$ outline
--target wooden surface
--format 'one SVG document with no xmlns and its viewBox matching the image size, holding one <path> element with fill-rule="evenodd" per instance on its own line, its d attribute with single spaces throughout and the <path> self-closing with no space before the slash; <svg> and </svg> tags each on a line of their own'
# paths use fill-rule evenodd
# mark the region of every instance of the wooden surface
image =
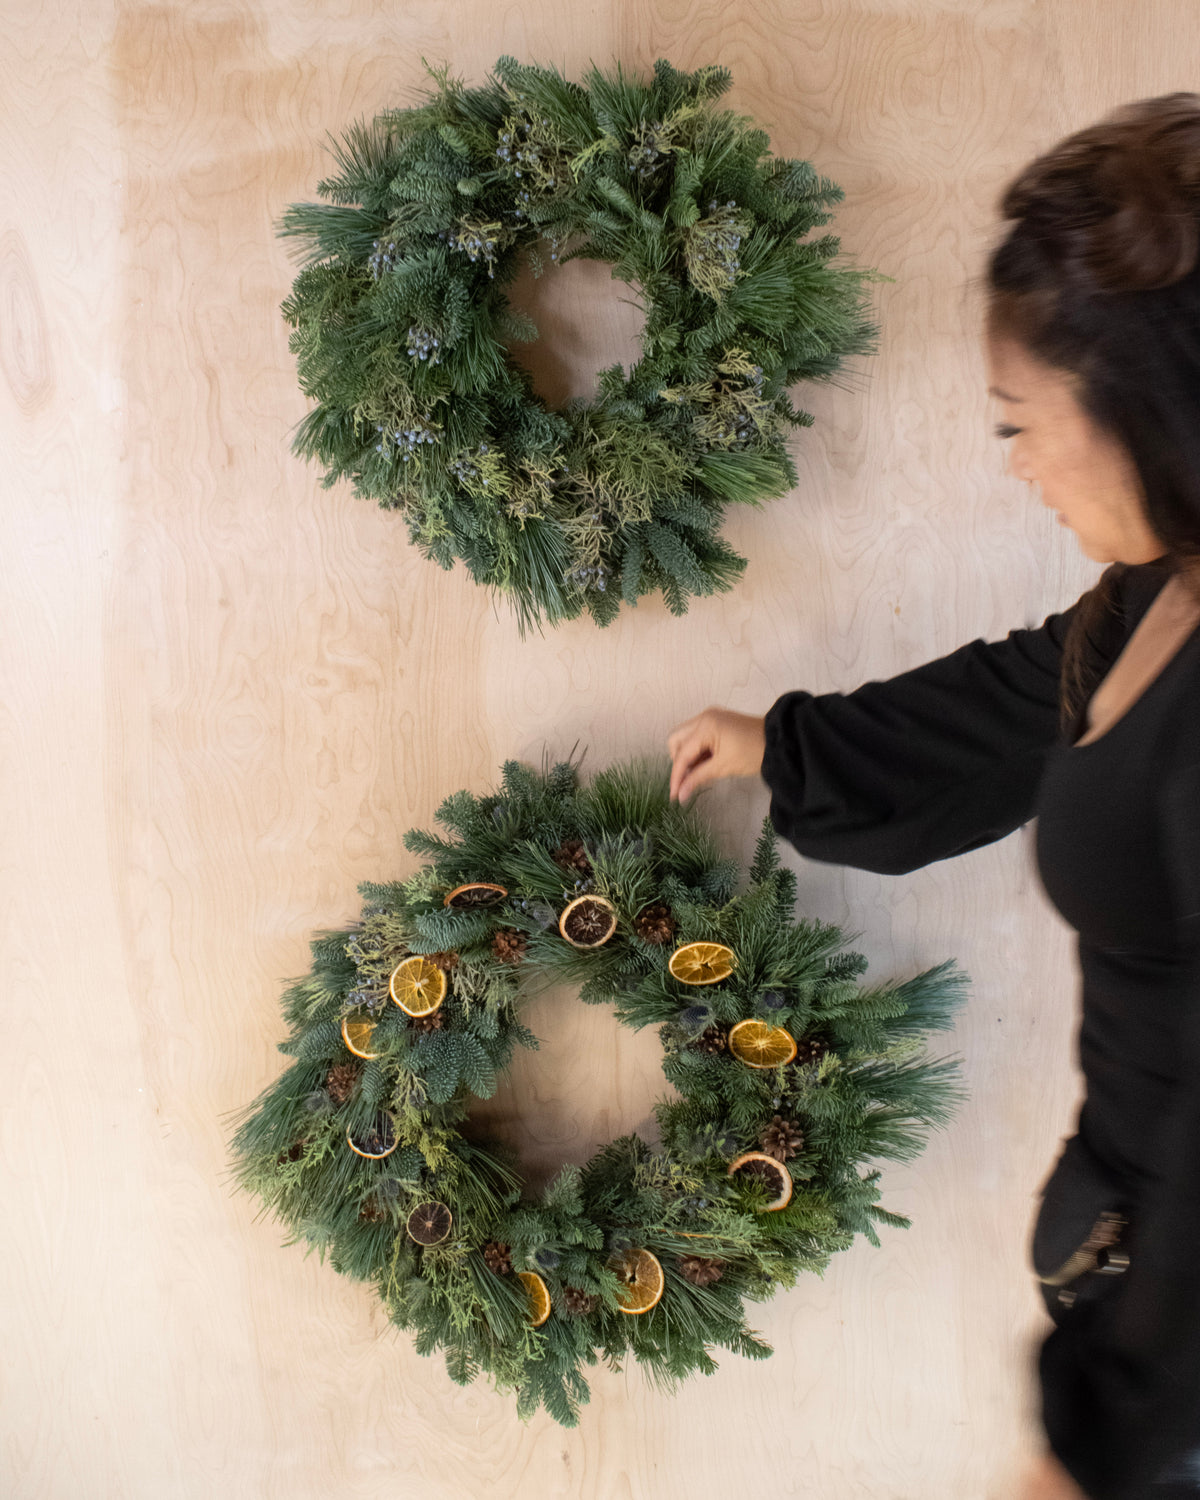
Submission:
<svg viewBox="0 0 1200 1500">
<path fill-rule="evenodd" d="M 1000 185 L 1030 154 L 1123 99 L 1196 84 L 1197 17 L 1182 0 L 809 0 L 575 5 L 458 0 L 55 5 L 6 1 L 0 73 L 7 190 L 0 229 L 0 409 L 6 537 L 0 613 L 0 914 L 5 942 L 0 1491 L 10 1500 L 290 1500 L 493 1497 L 654 1500 L 764 1494 L 843 1500 L 1004 1500 L 1035 1443 L 1030 1357 L 1043 1326 L 1024 1258 L 1035 1192 L 1074 1113 L 1075 981 L 1068 937 L 1038 891 L 1027 836 L 899 880 L 799 864 L 805 907 L 858 930 L 877 973 L 905 973 L 956 953 L 975 979 L 957 1036 L 972 1096 L 917 1166 L 887 1169 L 885 1203 L 916 1220 L 755 1311 L 778 1353 L 765 1365 L 723 1356 L 718 1374 L 666 1399 L 633 1371 L 598 1374 L 579 1430 L 515 1423 L 510 1402 L 481 1385 L 463 1391 L 387 1329 L 371 1296 L 292 1248 L 224 1181 L 228 1120 L 279 1068 L 278 982 L 305 969 L 310 930 L 356 913 L 356 882 L 410 869 L 400 836 L 457 786 L 487 787 L 502 760 L 587 746 L 589 766 L 660 748 L 673 724 L 711 701 L 760 712 L 788 687 L 845 688 L 1041 616 L 1076 596 L 1094 573 L 1003 467 L 983 391 L 976 283 Z M 676 620 L 650 600 L 602 634 L 583 622 L 522 644 L 508 611 L 414 556 L 396 520 L 319 483 L 286 449 L 303 409 L 278 309 L 294 272 L 272 223 L 324 173 L 323 133 L 411 97 L 423 55 L 475 80 L 503 52 L 581 72 L 588 62 L 729 64 L 736 104 L 847 189 L 837 224 L 849 252 L 895 279 L 878 290 L 882 351 L 806 401 L 819 420 L 796 444 L 800 489 L 728 530 L 751 564 L 743 587 Z M 583 1160 L 598 1141 L 643 1121 L 660 1084 L 652 1047 L 567 999 L 534 1014 L 549 1044 L 510 1102 L 534 1153 Z M 597 278 L 535 292 L 553 335 L 545 388 L 567 394 L 637 334 L 615 284 Z M 733 851 L 748 853 L 766 791 L 747 781 L 713 791 L 706 805 Z"/>
</svg>

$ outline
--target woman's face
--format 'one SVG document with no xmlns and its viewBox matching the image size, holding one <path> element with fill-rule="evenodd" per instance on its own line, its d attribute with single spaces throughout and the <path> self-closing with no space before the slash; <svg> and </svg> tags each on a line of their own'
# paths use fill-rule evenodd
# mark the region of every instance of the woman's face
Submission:
<svg viewBox="0 0 1200 1500">
<path fill-rule="evenodd" d="M 993 336 L 987 340 L 989 393 L 1000 402 L 1002 421 L 996 432 L 1009 442 L 1009 470 L 1019 478 L 1038 485 L 1042 503 L 1057 513 L 1060 523 L 1073 530 L 1085 555 L 1098 562 L 1146 563 L 1160 557 L 1167 549 L 1145 517 L 1137 473 L 1125 448 L 1097 425 L 1076 400 L 1077 377 L 1043 363 L 1012 339 Z"/>
</svg>

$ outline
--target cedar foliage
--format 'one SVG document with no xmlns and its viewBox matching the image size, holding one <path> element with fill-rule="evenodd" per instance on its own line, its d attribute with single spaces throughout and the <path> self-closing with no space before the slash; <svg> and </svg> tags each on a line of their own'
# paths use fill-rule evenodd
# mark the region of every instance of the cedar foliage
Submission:
<svg viewBox="0 0 1200 1500">
<path fill-rule="evenodd" d="M 589 614 L 601 626 L 648 592 L 661 591 L 672 612 L 683 613 L 691 597 L 729 588 L 746 564 L 719 536 L 725 506 L 781 496 L 798 482 L 785 434 L 813 420 L 788 398 L 791 384 L 831 378 L 845 357 L 874 347 L 865 301 L 872 274 L 837 262 L 838 238 L 816 234 L 843 193 L 806 162 L 773 157 L 767 135 L 747 118 L 715 106 L 732 81 L 723 67 L 682 73 L 661 59 L 647 81 L 593 68 L 580 85 L 553 70 L 502 58 L 484 86 L 469 88 L 440 69 L 422 103 L 356 123 L 331 145 L 337 171 L 317 186 L 324 202 L 292 204 L 279 223 L 302 265 L 283 307 L 302 389 L 315 403 L 294 433 L 293 452 L 323 465 L 325 487 L 348 478 L 356 494 L 402 513 L 414 544 L 445 569 L 461 558 L 473 579 L 511 599 L 522 627 Z M 561 263 L 580 257 L 606 262 L 646 310 L 640 357 L 627 373 L 619 364 L 599 373 L 595 398 L 548 410 L 510 353 L 511 343 L 536 339 L 537 329 L 509 303 L 508 290 L 524 262 L 540 274 L 547 259 Z"/>
<path fill-rule="evenodd" d="M 617 764 L 582 785 L 573 761 L 535 769 L 510 761 L 494 794 L 448 796 L 436 814 L 442 833 L 410 831 L 405 844 L 425 861 L 406 881 L 364 885 L 362 922 L 312 942 L 312 970 L 283 996 L 288 1067 L 245 1112 L 233 1143 L 237 1182 L 339 1271 L 371 1284 L 422 1354 L 441 1350 L 456 1382 L 487 1373 L 525 1418 L 543 1404 L 560 1424 L 574 1425 L 588 1393 L 584 1367 L 634 1358 L 665 1386 L 715 1369 L 714 1346 L 761 1358 L 772 1351 L 746 1324 L 744 1302 L 767 1298 L 863 1236 L 878 1247 L 877 1223 L 906 1227 L 909 1220 L 880 1206 L 879 1161 L 913 1159 L 960 1099 L 955 1061 L 925 1056 L 926 1033 L 950 1027 L 965 981 L 949 962 L 903 981 L 864 985 L 865 959 L 845 948 L 838 928 L 793 915 L 796 886 L 765 823 L 745 885 L 692 812 L 670 802 L 661 765 Z M 609 1004 L 624 1025 L 658 1027 L 671 1094 L 655 1105 L 660 1144 L 629 1135 L 607 1144 L 583 1167 L 566 1166 L 539 1196 L 523 1190 L 519 1161 L 466 1124 L 472 1097 L 488 1098 L 517 1046 L 537 1047 L 519 1012 L 532 983 L 576 981 L 584 1002 Z M 760 1070 L 692 1046 L 706 1027 L 756 1016 L 829 1048 L 817 1062 Z M 737 957 L 733 974 L 720 984 L 689 988 L 668 974 L 669 946 L 642 941 L 634 919 L 651 900 L 670 907 L 678 944 L 703 939 L 728 943 Z M 419 1031 L 388 997 L 388 975 L 404 956 L 455 952 L 441 1031 Z M 764 1213 L 764 1185 L 729 1176 L 732 1157 L 757 1147 L 776 1114 L 795 1122 L 804 1144 L 785 1164 L 794 1192 L 786 1208 Z M 611 1257 L 630 1246 L 650 1249 L 665 1267 L 665 1295 L 648 1314 L 622 1314 Z M 557 933 L 558 914 L 583 889 L 613 902 L 619 919 L 616 935 L 597 951 L 576 951 Z M 330 1096 L 331 1070 L 355 1063 L 342 1042 L 340 1019 L 351 1010 L 377 1018 L 371 1052 L 348 1098 Z M 553 1312 L 542 1328 L 530 1328 L 521 1281 L 491 1269 L 483 1247 L 507 1245 L 512 1271 L 536 1270 L 549 1286 Z M 453 1231 L 440 1245 L 419 1247 L 404 1230 L 413 1207 L 434 1200 L 452 1209 Z M 368 1127 L 385 1111 L 399 1141 L 391 1156 L 369 1161 L 349 1150 L 346 1137 Z M 457 911 L 442 904 L 447 893 L 472 880 L 503 885 L 506 898 L 485 910 Z M 502 927 L 528 935 L 527 955 L 518 966 L 495 959 L 491 938 Z M 721 1262 L 721 1279 L 698 1286 L 680 1271 L 686 1255 Z M 569 840 L 580 840 L 592 872 L 564 868 L 553 856 Z"/>
</svg>

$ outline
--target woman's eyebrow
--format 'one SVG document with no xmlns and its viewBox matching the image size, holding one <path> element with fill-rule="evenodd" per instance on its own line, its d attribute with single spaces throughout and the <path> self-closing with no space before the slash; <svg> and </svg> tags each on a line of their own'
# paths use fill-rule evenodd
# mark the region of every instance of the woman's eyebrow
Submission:
<svg viewBox="0 0 1200 1500">
<path fill-rule="evenodd" d="M 996 387 L 988 387 L 988 394 L 1010 403 L 1019 404 L 1023 401 L 1023 398 L 1015 397 Z"/>
</svg>

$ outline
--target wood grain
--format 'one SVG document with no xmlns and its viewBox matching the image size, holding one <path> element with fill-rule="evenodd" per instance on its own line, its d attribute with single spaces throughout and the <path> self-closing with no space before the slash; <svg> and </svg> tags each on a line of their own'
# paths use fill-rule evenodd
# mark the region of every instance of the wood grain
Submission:
<svg viewBox="0 0 1200 1500">
<path fill-rule="evenodd" d="M 1075 1107 L 1075 972 L 1068 938 L 1036 887 L 1027 835 L 899 880 L 797 862 L 805 908 L 853 929 L 878 973 L 906 973 L 955 953 L 974 977 L 973 1000 L 948 1047 L 963 1054 L 971 1101 L 915 1167 L 888 1169 L 886 1203 L 915 1221 L 755 1311 L 777 1354 L 765 1366 L 723 1357 L 719 1373 L 668 1398 L 631 1372 L 599 1372 L 579 1430 L 514 1422 L 510 1402 L 481 1385 L 464 1391 L 387 1329 L 370 1296 L 292 1248 L 224 1180 L 229 1120 L 277 1071 L 279 981 L 306 968 L 308 934 L 357 911 L 356 883 L 409 870 L 400 837 L 454 788 L 489 786 L 502 760 L 587 747 L 588 766 L 662 749 L 669 728 L 710 701 L 761 712 L 787 687 L 845 688 L 1040 617 L 1077 595 L 1094 573 L 1003 470 L 982 388 L 977 285 L 1000 186 L 1029 155 L 1123 99 L 1193 85 L 1200 60 L 1190 0 L 793 0 L 594 5 L 199 0 L 55 7 L 7 5 L 1 98 L 8 194 L 0 231 L 0 429 L 5 445 L 6 586 L 0 595 L 0 792 L 6 834 L 0 884 L 5 963 L 3 1410 L 0 1490 L 13 1500 L 388 1497 L 679 1500 L 758 1492 L 825 1500 L 1002 1500 L 1036 1443 L 1030 1358 L 1043 1326 L 1023 1257 L 1034 1196 Z M 735 106 L 764 122 L 779 153 L 807 155 L 847 190 L 837 221 L 848 254 L 893 278 L 878 288 L 880 352 L 803 399 L 818 421 L 795 445 L 801 483 L 787 500 L 730 519 L 730 539 L 751 558 L 744 586 L 675 620 L 651 600 L 601 634 L 582 622 L 522 643 L 508 611 L 414 556 L 395 520 L 320 484 L 286 449 L 303 409 L 278 308 L 295 272 L 272 226 L 322 175 L 324 133 L 413 97 L 424 56 L 476 79 L 505 51 L 580 73 L 589 62 L 729 64 Z M 535 1177 L 644 1121 L 662 1085 L 652 1044 L 557 992 L 530 1011 L 546 1041 L 484 1113 L 523 1145 Z M 521 289 L 548 336 L 525 357 L 551 400 L 588 391 L 596 368 L 629 355 L 640 323 L 625 290 L 592 266 Z M 761 785 L 716 788 L 706 806 L 731 851 L 746 856 L 766 806 Z"/>
</svg>

